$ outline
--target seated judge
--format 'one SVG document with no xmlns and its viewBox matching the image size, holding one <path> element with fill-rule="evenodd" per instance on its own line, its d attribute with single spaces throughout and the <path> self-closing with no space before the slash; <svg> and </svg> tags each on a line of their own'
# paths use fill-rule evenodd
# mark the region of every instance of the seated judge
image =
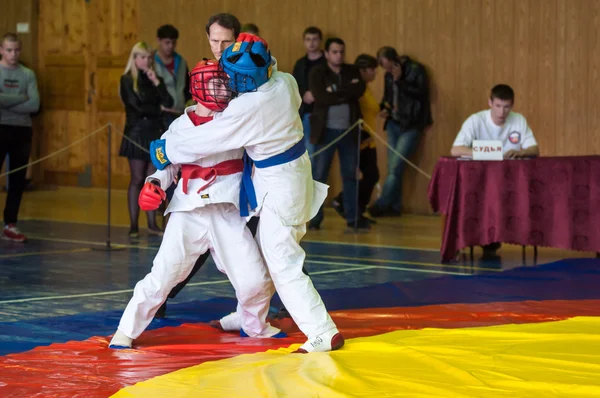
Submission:
<svg viewBox="0 0 600 398">
<path fill-rule="evenodd" d="M 473 156 L 472 146 L 474 140 L 500 140 L 503 145 L 503 155 L 505 159 L 512 159 L 539 156 L 539 148 L 532 132 L 524 116 L 511 111 L 514 104 L 514 91 L 509 85 L 499 84 L 492 88 L 488 103 L 490 108 L 471 115 L 463 124 L 454 142 L 451 152 L 451 156 Z"/>
</svg>

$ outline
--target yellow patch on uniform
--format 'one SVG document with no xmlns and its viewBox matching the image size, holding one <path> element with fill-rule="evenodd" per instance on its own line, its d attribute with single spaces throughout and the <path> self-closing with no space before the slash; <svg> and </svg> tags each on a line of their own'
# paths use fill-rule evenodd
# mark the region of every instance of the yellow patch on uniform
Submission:
<svg viewBox="0 0 600 398">
<path fill-rule="evenodd" d="M 268 70 L 268 78 L 270 78 L 272 74 L 272 65 L 269 65 Z"/>
<path fill-rule="evenodd" d="M 202 199 L 207 199 L 209 198 L 209 194 L 204 194 L 202 195 L 201 196 Z"/>
<path fill-rule="evenodd" d="M 240 50 L 242 43 L 243 42 L 236 42 L 233 47 L 232 52 L 238 52 Z"/>
<path fill-rule="evenodd" d="M 165 164 L 167 161 L 164 154 L 163 149 L 160 147 L 156 149 L 156 157 L 161 164 Z"/>
</svg>

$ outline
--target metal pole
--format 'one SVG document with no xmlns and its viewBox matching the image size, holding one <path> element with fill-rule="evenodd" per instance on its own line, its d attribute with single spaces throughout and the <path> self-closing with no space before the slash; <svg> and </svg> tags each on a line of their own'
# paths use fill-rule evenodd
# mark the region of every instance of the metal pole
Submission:
<svg viewBox="0 0 600 398">
<path fill-rule="evenodd" d="M 92 248 L 92 250 L 116 251 L 125 249 L 122 247 L 115 247 L 111 245 L 111 184 L 112 164 L 111 166 L 112 158 L 112 125 L 110 122 L 107 127 L 107 159 L 108 163 L 107 172 L 107 238 L 105 247 Z"/>
<path fill-rule="evenodd" d="M 111 222 L 111 162 L 112 158 L 111 154 L 112 150 L 112 126 L 110 123 L 108 126 L 108 151 L 107 159 L 108 157 L 107 178 L 108 190 L 107 205 L 107 249 L 111 249 L 111 240 L 110 236 Z"/>
<path fill-rule="evenodd" d="M 354 221 L 355 232 L 358 232 L 358 224 L 359 218 L 363 215 L 360 211 L 360 207 L 359 200 L 360 192 L 359 188 L 360 181 L 357 174 L 356 192 L 355 199 L 356 200 L 355 204 L 356 212 L 355 223 Z M 361 169 L 360 168 L 361 135 L 362 122 L 357 125 L 358 132 L 357 137 L 357 168 Z M 358 174 L 357 170 L 355 168 L 355 173 Z"/>
<path fill-rule="evenodd" d="M 10 156 L 8 153 L 6 156 L 6 167 L 5 172 L 8 173 L 10 172 Z M 10 178 L 8 174 L 6 177 L 6 182 L 5 186 L 7 193 L 10 189 Z"/>
</svg>

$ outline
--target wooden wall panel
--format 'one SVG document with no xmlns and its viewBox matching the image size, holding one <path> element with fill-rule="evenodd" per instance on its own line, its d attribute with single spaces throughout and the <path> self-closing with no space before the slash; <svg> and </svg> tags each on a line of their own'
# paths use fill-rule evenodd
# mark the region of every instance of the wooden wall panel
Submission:
<svg viewBox="0 0 600 398">
<path fill-rule="evenodd" d="M 531 125 L 545 156 L 600 153 L 600 140 L 595 130 L 599 120 L 594 106 L 600 77 L 600 54 L 598 40 L 600 17 L 600 0 L 503 0 L 370 0 L 327 0 L 316 2 L 261 0 L 205 0 L 201 2 L 174 0 L 168 8 L 157 0 L 138 1 L 98 0 L 83 5 L 83 0 L 44 0 L 40 17 L 40 54 L 84 54 L 88 71 L 96 72 L 96 96 L 90 109 L 88 127 L 93 127 L 122 116 L 113 87 L 119 74 L 118 66 L 101 66 L 104 58 L 126 59 L 132 45 L 140 38 L 155 47 L 157 27 L 165 23 L 173 23 L 180 31 L 178 50 L 192 66 L 203 57 L 211 56 L 203 25 L 209 16 L 218 12 L 232 12 L 243 22 L 254 22 L 260 27 L 262 36 L 268 40 L 281 70 L 290 72 L 296 59 L 303 55 L 302 30 L 309 25 L 319 26 L 327 36 L 341 36 L 347 43 L 347 60 L 351 61 L 362 52 L 374 54 L 381 45 L 390 45 L 424 63 L 430 73 L 434 125 L 424 134 L 414 161 L 430 174 L 439 156 L 447 155 L 458 130 L 466 117 L 487 107 L 487 100 L 491 86 L 498 83 L 509 83 L 516 91 L 515 111 L 523 113 Z M 421 213 L 430 213 L 427 197 L 428 179 L 407 167 L 404 193 L 406 210 Z M 98 149 L 98 154 L 91 157 L 94 176 L 107 164 L 101 140 L 91 146 Z M 51 117 L 50 137 L 60 133 L 68 124 L 58 117 Z M 128 172 L 125 161 L 115 157 L 115 174 L 124 182 Z M 385 178 L 387 157 L 386 149 L 378 143 L 380 168 Z M 380 72 L 372 88 L 377 98 L 382 94 L 383 73 Z M 338 168 L 333 168 L 331 194 L 337 194 L 339 187 Z M 89 13 L 92 6 L 97 21 L 90 25 Z M 114 155 L 121 139 L 115 139 Z M 94 25 L 93 34 L 85 33 Z M 378 131 L 384 135 L 378 122 Z"/>
<path fill-rule="evenodd" d="M 51 0 L 40 2 L 39 27 L 39 52 L 40 86 L 43 110 L 42 117 L 43 133 L 42 140 L 42 156 L 63 148 L 91 132 L 89 123 L 90 115 L 89 88 L 90 63 L 89 58 L 90 42 L 88 26 L 88 3 L 84 0 Z M 86 140 L 42 163 L 45 182 L 71 185 L 79 183 L 81 175 L 89 165 L 90 151 L 92 141 Z"/>
<path fill-rule="evenodd" d="M 555 126 L 548 135 L 550 140 L 555 140 L 555 152 L 542 152 L 550 154 L 564 154 L 565 131 L 566 105 L 566 89 L 567 79 L 572 79 L 573 75 L 566 70 L 567 64 L 566 55 L 567 39 L 566 41 L 567 24 L 566 11 L 568 0 L 556 0 L 556 45 L 555 49 L 556 79 L 553 81 L 556 88 L 554 103 L 556 103 L 556 122 Z M 552 116 L 550 115 L 543 115 L 546 117 Z"/>
<path fill-rule="evenodd" d="M 98 111 L 103 112 L 117 112 L 123 110 L 123 105 L 120 99 L 118 91 L 120 80 L 127 62 L 127 54 L 115 56 L 102 56 L 97 58 L 97 67 L 96 76 L 97 87 L 96 98 Z"/>
<path fill-rule="evenodd" d="M 101 0 L 98 4 L 99 11 L 107 22 L 97 24 L 98 28 L 102 29 L 104 37 L 98 47 L 92 47 L 91 53 L 95 56 L 96 92 L 94 100 L 95 119 L 90 123 L 96 128 L 112 122 L 112 143 L 111 148 L 112 186 L 118 188 L 126 188 L 129 181 L 129 167 L 126 159 L 118 156 L 125 121 L 124 108 L 118 94 L 119 81 L 124 70 L 132 47 L 139 40 L 138 31 L 139 24 L 138 15 L 140 4 L 137 0 Z M 97 150 L 91 158 L 92 180 L 92 185 L 105 187 L 107 183 L 107 134 L 105 132 L 96 136 L 94 143 Z M 150 46 L 155 45 L 155 41 L 151 41 Z"/>
<path fill-rule="evenodd" d="M 51 133 L 44 142 L 43 149 L 44 155 L 55 152 L 68 145 L 67 136 L 67 111 L 61 111 L 52 111 L 44 112 L 43 119 L 44 131 Z M 68 163 L 64 161 L 64 155 L 56 155 L 43 162 L 43 169 L 46 171 L 50 170 L 67 171 L 69 170 Z"/>
<path fill-rule="evenodd" d="M 546 29 L 546 27 L 556 23 L 557 17 L 557 2 L 540 2 L 537 9 L 539 16 L 537 29 L 539 54 L 537 67 L 534 71 L 538 76 L 538 86 L 537 97 L 529 100 L 530 102 L 537 103 L 540 109 L 530 116 L 532 127 L 536 129 L 536 140 L 546 153 L 556 153 L 557 147 L 557 141 L 553 136 L 555 129 L 558 110 L 557 103 L 558 86 L 565 83 L 559 80 L 558 72 L 563 66 L 556 63 L 559 45 L 558 34 L 558 29 Z M 536 101 L 542 98 L 551 98 L 555 100 Z"/>
<path fill-rule="evenodd" d="M 587 104 L 595 104 L 598 103 L 598 88 L 600 88 L 600 56 L 597 55 L 600 54 L 600 26 L 600 1 L 595 1 L 588 10 L 590 14 L 589 30 L 588 34 L 590 38 L 588 51 L 591 55 L 589 61 L 588 70 L 589 82 L 588 80 Z M 592 111 L 588 116 L 588 127 L 583 135 L 585 142 L 589 142 L 589 146 L 596 154 L 600 149 L 600 135 L 596 130 L 600 125 L 600 113 Z M 588 105 L 586 109 L 591 107 Z"/>
<path fill-rule="evenodd" d="M 63 0 L 47 0 L 40 3 L 40 22 L 39 26 L 40 54 L 55 54 L 62 53 L 68 36 L 64 26 L 68 16 L 63 13 Z"/>
<path fill-rule="evenodd" d="M 109 0 L 100 0 L 97 5 L 98 19 L 96 26 L 96 31 L 98 34 L 97 46 L 94 52 L 100 55 L 113 55 L 128 54 L 131 48 L 137 39 L 137 11 L 138 5 L 136 0 L 131 1 Z"/>
<path fill-rule="evenodd" d="M 112 186 L 120 188 L 126 187 L 129 181 L 129 170 L 126 158 L 118 157 L 118 154 L 121 142 L 125 119 L 124 113 L 120 111 L 112 112 L 105 112 L 98 112 L 97 124 L 97 128 L 108 123 L 112 123 L 112 133 L 111 146 L 112 150 L 111 154 L 112 158 L 111 164 L 112 170 Z M 93 154 L 92 161 L 92 186 L 106 187 L 107 183 L 107 153 L 108 137 L 106 133 L 102 133 L 97 136 L 94 144 L 96 149 Z"/>
<path fill-rule="evenodd" d="M 88 134 L 110 121 L 115 124 L 112 149 L 115 187 L 126 187 L 129 174 L 126 162 L 117 157 L 121 136 L 115 131 L 122 131 L 124 118 L 122 105 L 118 96 L 118 82 L 131 48 L 137 39 L 139 5 L 137 0 L 98 0 L 93 2 L 82 0 L 49 0 L 41 2 L 39 18 L 40 31 L 39 42 L 40 68 L 44 77 L 42 87 L 45 110 L 43 114 L 44 130 L 43 154 L 51 153 Z M 106 160 L 107 132 L 103 131 L 43 164 L 47 182 L 88 186 L 106 186 Z"/>
<path fill-rule="evenodd" d="M 60 51 L 67 54 L 83 54 L 87 46 L 89 46 L 90 40 L 95 39 L 95 33 L 88 37 L 87 22 L 88 24 L 88 16 L 86 13 L 86 0 L 63 0 L 62 7 L 63 16 L 65 19 L 63 26 L 64 36 L 63 47 Z M 90 16 L 93 18 L 96 16 Z"/>
<path fill-rule="evenodd" d="M 43 90 L 42 100 L 46 110 L 66 110 L 71 109 L 79 111 L 85 110 L 85 101 L 86 59 L 81 55 L 49 55 L 43 58 L 44 68 L 43 80 L 41 83 Z"/>
<path fill-rule="evenodd" d="M 588 133 L 588 117 L 592 110 L 588 101 L 587 92 L 589 88 L 588 71 L 588 64 L 590 56 L 589 47 L 591 43 L 590 39 L 596 41 L 596 37 L 590 38 L 588 31 L 590 19 L 590 8 L 575 7 L 572 2 L 568 2 L 566 12 L 566 71 L 567 75 L 565 80 L 566 84 L 565 91 L 566 104 L 565 109 L 566 110 L 564 131 L 565 137 L 563 144 L 565 155 L 575 155 L 583 151 L 588 154 L 591 148 L 580 148 L 580 143 L 585 142 L 585 137 Z"/>
<path fill-rule="evenodd" d="M 82 172 L 89 163 L 90 156 L 92 149 L 91 140 L 87 139 L 79 142 L 72 148 L 67 151 L 68 160 L 67 158 L 69 169 L 78 172 Z M 82 138 L 90 133 L 88 122 L 88 116 L 86 112 L 77 112 L 69 111 L 67 117 L 67 124 L 69 143 L 78 140 Z"/>
</svg>

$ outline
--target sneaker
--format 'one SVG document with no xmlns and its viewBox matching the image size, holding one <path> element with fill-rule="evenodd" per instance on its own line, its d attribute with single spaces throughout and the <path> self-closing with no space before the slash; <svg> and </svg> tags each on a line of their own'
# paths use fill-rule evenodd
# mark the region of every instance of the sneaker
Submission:
<svg viewBox="0 0 600 398">
<path fill-rule="evenodd" d="M 375 204 L 367 209 L 371 217 L 377 218 L 378 217 L 401 217 L 402 215 L 402 211 L 400 210 L 395 209 L 387 207 L 382 207 L 376 204 Z"/>
<path fill-rule="evenodd" d="M 320 223 L 312 220 L 308 222 L 308 230 L 320 230 Z"/>
<path fill-rule="evenodd" d="M 363 217 L 364 219 L 370 223 L 368 224 L 374 225 L 372 224 L 377 224 L 377 221 L 375 219 L 364 216 Z"/>
<path fill-rule="evenodd" d="M 334 329 L 327 332 L 321 334 L 309 340 L 303 345 L 292 353 L 326 352 L 337 350 L 341 348 L 345 343 L 343 336 L 339 333 L 337 329 Z"/>
<path fill-rule="evenodd" d="M 117 330 L 115 334 L 113 336 L 109 344 L 109 348 L 114 349 L 130 349 L 132 346 L 133 339 L 128 337 L 124 333 L 119 330 Z"/>
<path fill-rule="evenodd" d="M 149 226 L 148 231 L 148 235 L 153 236 L 157 236 L 161 237 L 164 235 L 164 231 L 161 229 L 157 227 L 154 227 L 150 228 Z"/>
<path fill-rule="evenodd" d="M 500 242 L 495 242 L 490 244 L 482 246 L 484 257 L 488 257 L 493 258 L 497 256 L 497 252 L 501 247 L 502 246 Z"/>
<path fill-rule="evenodd" d="M 371 224 L 365 217 L 361 216 L 360 216 L 357 221 L 358 222 L 351 221 L 347 222 L 347 228 L 350 229 L 355 229 L 359 231 L 367 231 L 371 229 Z"/>
<path fill-rule="evenodd" d="M 210 326 L 225 332 L 240 331 L 242 328 L 242 320 L 240 314 L 237 312 L 233 312 L 224 317 L 219 320 L 214 320 L 209 323 Z"/>
<path fill-rule="evenodd" d="M 379 206 L 375 204 L 368 208 L 368 211 L 371 217 L 375 218 L 384 216 L 385 211 Z"/>
<path fill-rule="evenodd" d="M 18 230 L 15 224 L 8 224 L 3 228 L 2 233 L 0 237 L 5 240 L 8 240 L 16 242 L 27 242 L 27 237 Z"/>
<path fill-rule="evenodd" d="M 246 333 L 242 328 L 240 331 L 240 335 L 241 337 L 264 338 L 284 338 L 288 337 L 287 334 L 279 329 L 269 325 L 260 335 L 255 335 L 251 336 Z"/>
</svg>

